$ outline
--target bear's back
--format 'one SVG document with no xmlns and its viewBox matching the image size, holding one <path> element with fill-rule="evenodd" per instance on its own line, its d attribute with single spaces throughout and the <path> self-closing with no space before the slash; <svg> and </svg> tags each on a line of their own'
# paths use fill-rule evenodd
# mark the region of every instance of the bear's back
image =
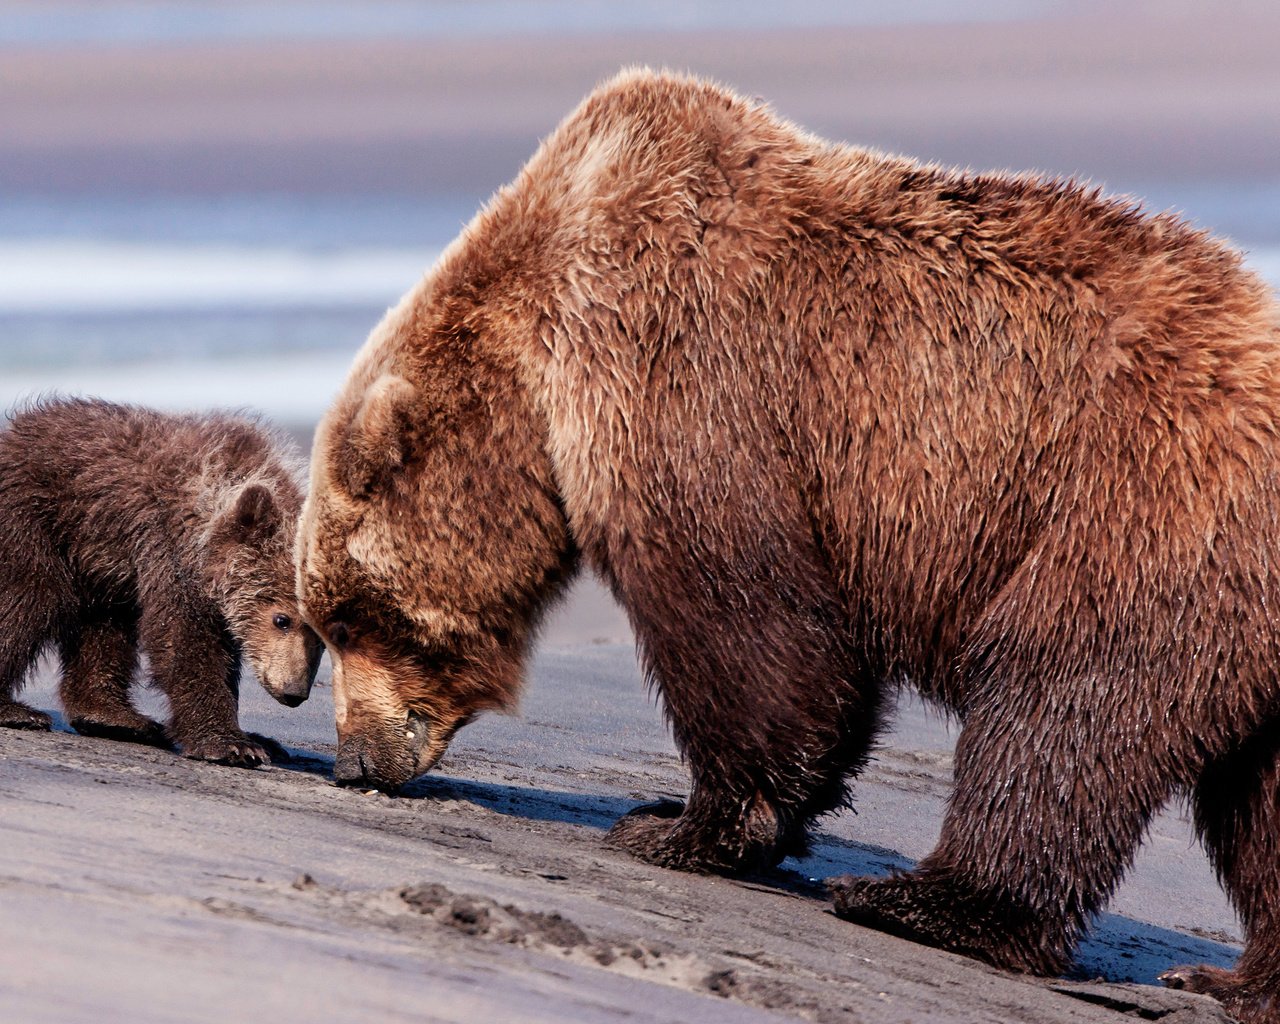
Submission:
<svg viewBox="0 0 1280 1024">
<path fill-rule="evenodd" d="M 96 400 L 59 398 L 36 403 L 16 413 L 0 437 L 0 515 L 21 517 L 41 529 L 78 575 L 123 584 L 130 581 L 139 565 L 157 561 L 193 570 L 198 566 L 202 529 L 238 486 L 251 478 L 266 481 L 288 514 L 296 516 L 302 500 L 294 469 L 287 463 L 271 435 L 253 421 L 226 416 L 169 415 L 151 409 Z"/>
</svg>

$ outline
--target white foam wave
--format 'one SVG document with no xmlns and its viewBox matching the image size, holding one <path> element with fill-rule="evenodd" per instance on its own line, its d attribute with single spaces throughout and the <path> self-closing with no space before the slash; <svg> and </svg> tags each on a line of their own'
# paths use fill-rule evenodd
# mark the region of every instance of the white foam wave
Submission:
<svg viewBox="0 0 1280 1024">
<path fill-rule="evenodd" d="M 219 246 L 162 245 L 110 242 L 36 240 L 0 242 L 0 314 L 106 313 L 209 308 L 277 308 L 307 306 L 389 306 L 422 277 L 439 253 L 435 249 L 359 249 L 334 252 Z M 1275 286 L 1280 288 L 1280 247 L 1264 247 L 1248 252 L 1249 263 Z"/>
<path fill-rule="evenodd" d="M 268 308 L 313 305 L 391 305 L 422 276 L 439 253 L 434 250 L 402 249 L 359 249 L 334 252 L 218 246 L 157 245 L 136 243 L 37 240 L 0 242 L 0 313 L 115 312 L 222 307 Z"/>
<path fill-rule="evenodd" d="M 139 404 L 176 412 L 220 408 L 259 412 L 282 424 L 304 426 L 316 423 L 341 387 L 352 360 L 352 353 L 323 352 L 223 359 L 216 361 L 152 362 L 121 366 L 72 366 L 57 370 L 9 371 L 0 376 L 0 414 L 34 397 L 55 393 L 66 396 L 83 396 Z"/>
</svg>

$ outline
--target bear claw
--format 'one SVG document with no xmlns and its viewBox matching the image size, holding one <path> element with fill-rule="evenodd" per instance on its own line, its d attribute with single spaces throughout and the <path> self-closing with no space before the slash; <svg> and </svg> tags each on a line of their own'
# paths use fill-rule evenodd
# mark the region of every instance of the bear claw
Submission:
<svg viewBox="0 0 1280 1024">
<path fill-rule="evenodd" d="M 182 744 L 182 755 L 187 758 L 208 761 L 235 767 L 254 768 L 271 763 L 271 759 L 266 748 L 247 735 L 238 736 L 208 737 Z"/>
<path fill-rule="evenodd" d="M 1208 976 L 1202 968 L 1187 966 L 1181 966 L 1166 971 L 1159 975 L 1158 979 L 1168 988 L 1196 993 L 1205 992 L 1212 984 Z"/>
<path fill-rule="evenodd" d="M 1236 971 L 1205 965 L 1187 965 L 1172 968 L 1159 975 L 1159 980 L 1169 988 L 1212 997 L 1220 1003 L 1229 1015 L 1243 1024 L 1280 1024 L 1280 1001 L 1277 997 L 1274 979 L 1262 979 Z"/>
<path fill-rule="evenodd" d="M 1158 976 L 1158 980 L 1169 988 L 1192 993 L 1211 995 L 1221 1000 L 1235 992 L 1241 985 L 1240 979 L 1234 971 L 1203 965 L 1183 965 L 1169 969 Z"/>
<path fill-rule="evenodd" d="M 744 815 L 736 808 L 732 815 L 717 815 L 703 804 L 700 814 L 691 814 L 685 804 L 674 800 L 663 800 L 635 808 L 617 821 L 607 834 L 606 841 L 643 861 L 672 869 L 702 873 L 742 874 L 775 867 L 785 853 L 784 837 L 780 833 L 777 816 L 765 802 L 757 800 Z"/>
<path fill-rule="evenodd" d="M 272 738 L 261 734 L 253 733 L 248 733 L 249 738 L 263 748 L 268 756 L 269 763 L 278 764 L 285 764 L 292 761 L 292 757 L 284 746 Z"/>
</svg>

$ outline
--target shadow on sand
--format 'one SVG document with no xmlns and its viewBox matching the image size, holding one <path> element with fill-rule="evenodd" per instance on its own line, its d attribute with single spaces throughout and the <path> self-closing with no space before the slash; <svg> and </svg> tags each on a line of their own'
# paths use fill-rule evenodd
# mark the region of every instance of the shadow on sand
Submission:
<svg viewBox="0 0 1280 1024">
<path fill-rule="evenodd" d="M 1159 974 L 1173 966 L 1191 963 L 1203 963 L 1230 969 L 1239 955 L 1239 947 L 1228 942 L 1194 935 L 1134 920 L 1115 914 L 1103 913 L 1098 916 L 1077 949 L 1076 962 L 1068 976 L 1074 979 L 1155 984 Z M 911 870 L 916 863 L 891 850 L 819 834 L 814 838 L 811 856 L 801 860 L 789 860 L 783 865 L 802 874 L 807 882 L 837 875 L 885 876 L 894 872 Z"/>
<path fill-rule="evenodd" d="M 395 794 L 396 799 L 419 800 L 459 800 L 469 802 L 504 815 L 538 821 L 568 823 L 606 830 L 622 815 L 642 802 L 633 799 L 470 780 L 433 772 L 401 787 Z M 287 748 L 292 760 L 278 766 L 284 769 L 331 778 L 334 758 L 297 748 Z"/>
</svg>

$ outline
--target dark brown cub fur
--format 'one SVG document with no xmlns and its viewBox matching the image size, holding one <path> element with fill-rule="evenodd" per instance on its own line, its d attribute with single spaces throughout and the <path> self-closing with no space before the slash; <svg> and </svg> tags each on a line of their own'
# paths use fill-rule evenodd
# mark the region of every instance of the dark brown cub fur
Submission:
<svg viewBox="0 0 1280 1024">
<path fill-rule="evenodd" d="M 35 659 L 48 646 L 55 647 L 63 663 L 60 694 L 70 725 L 81 733 L 161 745 L 176 741 L 186 756 L 249 766 L 268 761 L 267 741 L 242 733 L 236 720 L 241 656 L 247 657 L 268 692 L 290 706 L 306 699 L 318 663 L 321 645 L 297 614 L 293 545 L 302 497 L 288 453 L 256 423 L 228 417 L 167 416 L 150 410 L 90 400 L 51 400 L 17 413 L 0 437 L 0 726 L 48 729 L 50 717 L 13 699 Z M 168 696 L 172 717 L 168 731 L 133 708 L 128 695 L 142 650 L 148 656 L 153 682 Z"/>
</svg>

